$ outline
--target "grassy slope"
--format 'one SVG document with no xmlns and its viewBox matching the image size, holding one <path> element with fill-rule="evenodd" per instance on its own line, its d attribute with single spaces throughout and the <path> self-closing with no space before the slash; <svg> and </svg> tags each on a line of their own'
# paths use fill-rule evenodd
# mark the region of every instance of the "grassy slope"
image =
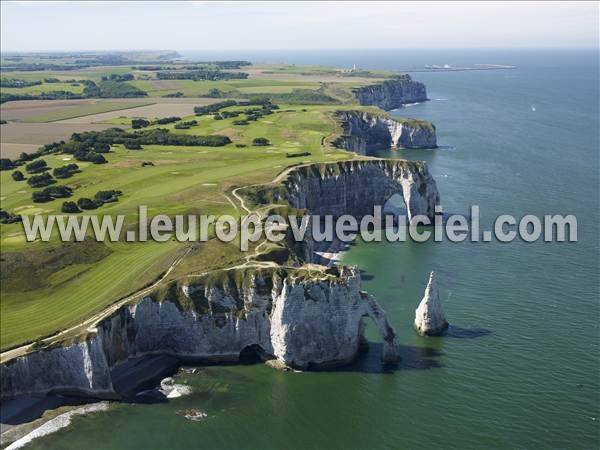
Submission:
<svg viewBox="0 0 600 450">
<path fill-rule="evenodd" d="M 269 181 L 288 164 L 306 161 L 328 161 L 353 157 L 345 152 L 334 151 L 323 153 L 320 146 L 321 138 L 329 134 L 332 126 L 328 113 L 333 108 L 315 106 L 299 108 L 281 105 L 282 111 L 245 126 L 234 126 L 231 119 L 216 121 L 209 116 L 199 118 L 200 125 L 180 132 L 198 134 L 221 133 L 230 135 L 234 143 L 220 148 L 148 146 L 141 151 L 127 151 L 118 145 L 107 157 L 109 163 L 101 166 L 78 162 L 83 172 L 56 184 L 76 187 L 73 199 L 92 196 L 99 190 L 119 188 L 125 193 L 118 203 L 104 206 L 97 212 L 103 214 L 127 214 L 127 222 L 134 222 L 138 204 L 149 205 L 151 215 L 189 212 L 213 214 L 231 213 L 238 216 L 242 211 L 234 208 L 225 194 L 231 187 Z M 97 262 L 80 268 L 67 267 L 61 269 L 43 281 L 47 288 L 27 291 L 2 292 L 0 343 L 4 348 L 51 333 L 76 322 L 156 278 L 187 244 L 173 242 L 161 243 L 110 243 L 112 254 Z M 1 173 L 2 209 L 24 213 L 58 213 L 62 200 L 33 205 L 30 188 L 24 183 L 11 180 L 9 170 Z M 228 262 L 244 257 L 229 245 L 214 242 L 201 245 L 185 265 L 191 270 L 205 269 L 219 263 L 222 257 L 215 259 L 215 255 L 227 255 Z M 47 243 L 24 244 L 20 224 L 1 225 L 2 253 L 47 248 Z M 235 143 L 249 144 L 254 137 L 266 137 L 273 143 L 271 147 L 235 148 Z M 43 158 L 53 167 L 65 164 L 67 155 L 54 155 Z M 288 159 L 285 154 L 291 151 L 310 151 L 311 157 Z M 141 161 L 153 161 L 154 167 L 141 167 Z M 282 112 L 294 108 L 295 112 Z"/>
</svg>

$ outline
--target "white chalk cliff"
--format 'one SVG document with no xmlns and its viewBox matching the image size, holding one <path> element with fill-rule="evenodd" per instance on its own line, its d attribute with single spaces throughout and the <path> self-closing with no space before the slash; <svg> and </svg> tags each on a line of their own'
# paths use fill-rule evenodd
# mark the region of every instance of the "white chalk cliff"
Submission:
<svg viewBox="0 0 600 450">
<path fill-rule="evenodd" d="M 172 283 L 135 304 L 126 305 L 97 324 L 96 331 L 76 342 L 53 346 L 9 361 L 0 366 L 0 398 L 5 399 L 24 394 L 67 393 L 98 397 L 116 398 L 110 371 L 129 358 L 155 354 L 166 354 L 192 362 L 236 361 L 247 348 L 257 349 L 266 359 L 274 359 L 282 365 L 303 369 L 332 366 L 349 362 L 356 356 L 363 337 L 363 317 L 373 318 L 383 340 L 385 363 L 398 360 L 398 346 L 395 333 L 375 299 L 360 288 L 359 269 L 342 267 L 329 269 L 319 273 L 300 269 L 291 271 L 268 269 L 228 271 L 218 279 L 191 279 L 184 284 Z"/>
<path fill-rule="evenodd" d="M 411 75 L 403 74 L 376 84 L 361 87 L 354 90 L 355 95 L 360 105 L 372 105 L 377 106 L 385 110 L 390 110 L 398 108 L 406 104 L 427 101 L 427 96 L 425 84 L 412 80 Z"/>
<path fill-rule="evenodd" d="M 422 335 L 440 335 L 444 333 L 448 327 L 448 323 L 446 320 L 439 296 L 439 292 L 434 272 L 432 271 L 429 278 L 428 284 L 426 288 L 424 296 L 416 310 L 414 326 L 417 332 Z"/>
<path fill-rule="evenodd" d="M 333 143 L 337 147 L 363 155 L 368 155 L 373 151 L 381 149 L 399 149 L 403 148 L 408 149 L 437 148 L 436 126 L 428 121 L 406 118 L 392 118 L 384 114 L 376 114 L 364 111 L 336 111 L 335 117 L 341 127 L 342 133 Z"/>
</svg>

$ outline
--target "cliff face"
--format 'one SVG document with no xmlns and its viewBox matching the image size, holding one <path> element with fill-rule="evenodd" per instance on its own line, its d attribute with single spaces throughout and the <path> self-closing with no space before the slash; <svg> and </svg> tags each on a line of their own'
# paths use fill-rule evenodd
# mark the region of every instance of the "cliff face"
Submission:
<svg viewBox="0 0 600 450">
<path fill-rule="evenodd" d="M 115 397 L 111 376 L 111 369 L 128 358 L 152 354 L 167 354 L 199 362 L 228 360 L 235 362 L 246 348 L 257 348 L 264 355 L 292 367 L 305 368 L 349 362 L 356 354 L 362 337 L 363 317 L 368 316 L 374 320 L 384 341 L 384 360 L 397 361 L 398 349 L 394 331 L 388 323 L 384 313 L 371 296 L 360 290 L 360 277 L 357 268 L 340 268 L 327 271 L 316 277 L 297 270 L 293 273 L 263 269 L 251 274 L 233 274 L 221 280 L 192 279 L 184 284 L 173 284 L 133 305 L 124 306 L 111 316 L 98 323 L 95 332 L 80 342 L 34 352 L 0 365 L 0 398 L 5 399 L 24 394 L 43 394 L 51 391 L 100 397 Z"/>
<path fill-rule="evenodd" d="M 439 203 L 440 199 L 436 184 L 425 163 L 421 161 L 366 159 L 322 164 L 316 164 L 300 167 L 290 173 L 284 183 L 284 197 L 278 199 L 288 202 L 292 207 L 306 210 L 312 215 L 330 215 L 337 217 L 347 214 L 359 220 L 364 216 L 374 214 L 374 206 L 384 206 L 388 199 L 395 194 L 402 195 L 409 220 L 418 215 L 424 215 L 434 222 L 435 206 Z M 305 262 L 326 263 L 316 252 L 319 246 L 314 242 L 310 225 L 306 231 L 302 244 L 296 251 Z"/>
<path fill-rule="evenodd" d="M 422 102 L 427 100 L 426 88 L 424 84 L 413 80 L 408 74 L 394 79 L 388 80 L 378 84 L 363 87 L 353 90 L 360 105 L 371 105 L 376 106 L 385 110 L 390 110 L 398 108 L 405 104 L 411 103 Z"/>
<path fill-rule="evenodd" d="M 425 148 L 437 148 L 436 128 L 431 122 L 412 119 L 396 119 L 361 111 L 340 111 L 335 115 L 342 129 L 342 135 L 334 142 L 337 146 L 362 155 L 368 155 L 371 150 L 394 148 L 406 148 L 410 149 Z"/>
<path fill-rule="evenodd" d="M 348 213 L 358 219 L 368 214 L 373 214 L 373 206 L 378 205 L 383 206 L 392 195 L 399 194 L 403 197 L 409 218 L 422 214 L 433 220 L 436 206 L 439 202 L 439 195 L 435 181 L 429 172 L 427 165 L 423 161 L 389 160 L 374 159 L 370 160 L 355 160 L 301 167 L 291 172 L 284 182 L 287 194 L 287 200 L 294 208 L 307 209 L 312 215 L 321 215 L 332 214 L 335 218 Z"/>
</svg>

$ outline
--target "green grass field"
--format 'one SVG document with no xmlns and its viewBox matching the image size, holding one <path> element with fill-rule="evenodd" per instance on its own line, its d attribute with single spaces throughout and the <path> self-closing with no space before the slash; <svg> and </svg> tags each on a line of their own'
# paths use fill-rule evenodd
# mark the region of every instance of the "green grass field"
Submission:
<svg viewBox="0 0 600 450">
<path fill-rule="evenodd" d="M 4 93 L 8 93 L 18 95 L 39 95 L 46 92 L 55 91 L 65 91 L 80 94 L 83 92 L 84 86 L 79 83 L 47 83 L 43 82 L 43 84 L 19 88 L 14 88 L 2 87 L 1 90 Z"/>
<path fill-rule="evenodd" d="M 147 92 L 149 96 L 162 96 L 177 92 L 181 92 L 188 97 L 199 97 L 206 96 L 211 89 L 218 89 L 226 93 L 236 92 L 237 91 L 247 93 L 277 93 L 290 92 L 294 89 L 317 89 L 321 86 L 318 82 L 274 80 L 248 79 L 250 80 L 207 81 L 179 80 L 136 80 L 129 83 Z"/>
<path fill-rule="evenodd" d="M 318 106 L 301 107 L 281 105 L 281 110 L 244 126 L 232 125 L 234 119 L 214 120 L 211 115 L 195 118 L 200 124 L 190 129 L 173 131 L 194 134 L 226 134 L 234 142 L 224 147 L 186 147 L 146 146 L 140 151 L 126 150 L 118 144 L 106 156 L 109 163 L 101 165 L 77 162 L 82 172 L 57 183 L 75 188 L 73 198 L 92 197 L 98 190 L 119 189 L 124 193 L 118 202 L 105 205 L 95 211 L 99 214 L 126 214 L 126 224 L 136 223 L 138 205 L 149 205 L 149 214 L 231 214 L 235 216 L 244 213 L 228 193 L 232 187 L 269 182 L 288 165 L 311 161 L 329 161 L 352 158 L 353 154 L 321 147 L 321 139 L 329 135 L 334 127 L 330 114 L 334 107 Z M 89 244 L 81 243 L 67 249 L 60 243 L 25 243 L 21 224 L 5 224 L 0 226 L 3 260 L 0 340 L 2 349 L 33 340 L 76 323 L 120 298 L 142 287 L 158 277 L 188 244 L 171 241 L 164 243 L 107 243 L 100 249 L 103 256 L 98 261 L 72 255 Z M 26 183 L 12 180 L 10 171 L 2 171 L 0 177 L 2 190 L 1 205 L 3 210 L 25 214 L 47 214 L 60 213 L 61 199 L 45 203 L 32 203 L 31 190 Z M 183 262 L 186 270 L 200 270 L 243 259 L 244 255 L 231 245 L 213 241 L 199 244 L 197 251 Z M 52 168 L 69 163 L 71 155 L 56 154 L 43 157 Z M 273 145 L 267 147 L 251 147 L 251 140 L 257 137 L 267 137 Z M 286 152 L 310 152 L 311 156 L 291 159 L 286 157 Z M 150 161 L 155 165 L 142 167 L 142 161 Z M 61 257 L 53 259 L 47 252 L 54 252 Z M 246 148 L 236 148 L 234 144 L 248 144 Z M 37 276 L 35 284 L 26 280 Z M 25 254 L 27 264 L 19 262 Z"/>
</svg>

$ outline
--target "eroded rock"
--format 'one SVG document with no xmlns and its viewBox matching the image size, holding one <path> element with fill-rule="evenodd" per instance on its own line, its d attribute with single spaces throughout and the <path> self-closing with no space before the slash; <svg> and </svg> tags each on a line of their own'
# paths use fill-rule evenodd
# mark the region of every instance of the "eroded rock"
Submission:
<svg viewBox="0 0 600 450">
<path fill-rule="evenodd" d="M 414 326 L 417 332 L 422 335 L 436 336 L 445 333 L 448 327 L 448 323 L 445 317 L 441 302 L 439 297 L 439 293 L 435 277 L 435 273 L 432 271 L 429 278 L 428 284 L 426 288 L 424 296 L 416 310 Z"/>
</svg>

